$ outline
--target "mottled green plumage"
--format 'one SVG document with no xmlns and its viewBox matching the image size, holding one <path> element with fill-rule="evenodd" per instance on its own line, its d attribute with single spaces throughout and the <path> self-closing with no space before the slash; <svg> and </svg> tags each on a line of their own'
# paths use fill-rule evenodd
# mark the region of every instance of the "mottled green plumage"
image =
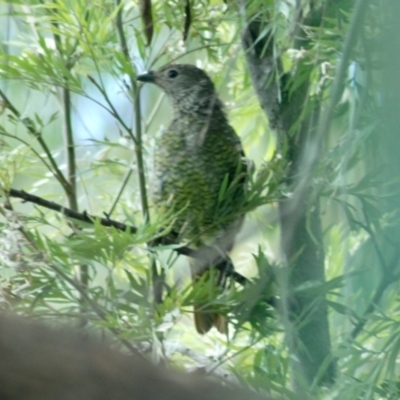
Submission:
<svg viewBox="0 0 400 400">
<path fill-rule="evenodd" d="M 240 152 L 236 151 L 239 146 L 235 132 L 230 128 L 222 132 L 216 125 L 210 126 L 203 138 L 199 137 L 198 133 L 202 128 L 190 114 L 179 113 L 174 119 L 172 123 L 162 136 L 157 148 L 155 157 L 157 181 L 155 191 L 155 202 L 160 205 L 173 204 L 176 210 L 186 209 L 177 220 L 175 229 L 183 238 L 195 240 L 200 243 L 223 228 L 216 223 L 217 215 L 218 194 L 226 174 L 234 178 L 240 158 Z M 232 221 L 222 221 L 225 227 Z"/>
<path fill-rule="evenodd" d="M 157 71 L 140 76 L 139 80 L 153 82 L 164 90 L 173 103 L 174 116 L 169 126 L 163 133 L 156 149 L 155 159 L 156 179 L 154 190 L 154 201 L 157 207 L 172 207 L 177 211 L 181 211 L 174 224 L 174 232 L 179 236 L 198 248 L 207 243 L 221 247 L 222 252 L 229 251 L 233 244 L 233 239 L 242 222 L 242 217 L 238 215 L 235 205 L 239 205 L 244 194 L 244 180 L 241 180 L 236 191 L 232 192 L 238 201 L 230 201 L 232 213 L 225 213 L 225 217 L 221 222 L 219 212 L 219 195 L 224 179 L 231 183 L 240 171 L 244 172 L 242 165 L 243 152 L 239 138 L 228 122 L 222 104 L 215 91 L 213 83 L 203 71 L 191 65 L 181 64 L 167 66 Z M 196 326 L 199 332 L 204 333 L 214 325 L 221 331 L 226 331 L 217 315 L 204 316 L 204 322 L 196 320 Z M 194 279 L 206 269 L 198 262 L 192 262 L 191 266 Z"/>
</svg>

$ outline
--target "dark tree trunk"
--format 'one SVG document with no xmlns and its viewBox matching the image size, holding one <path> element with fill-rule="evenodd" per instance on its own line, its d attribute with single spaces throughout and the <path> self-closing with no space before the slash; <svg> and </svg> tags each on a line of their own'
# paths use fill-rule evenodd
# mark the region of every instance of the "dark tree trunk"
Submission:
<svg viewBox="0 0 400 400">
<path fill-rule="evenodd" d="M 283 75 L 280 61 L 272 33 L 262 37 L 259 35 L 267 29 L 269 21 L 254 19 L 247 23 L 243 36 L 243 46 L 253 84 L 261 105 L 278 136 L 278 152 L 285 157 L 289 168 L 286 184 L 291 196 L 281 198 L 279 206 L 282 256 L 288 268 L 288 273 L 285 282 L 280 282 L 283 293 L 288 293 L 283 298 L 282 316 L 284 320 L 287 340 L 291 351 L 296 355 L 297 361 L 293 362 L 292 366 L 296 382 L 310 384 L 315 381 L 322 383 L 332 382 L 335 375 L 335 363 L 332 359 L 325 293 L 312 294 L 300 289 L 307 284 L 325 282 L 324 265 L 324 252 L 322 237 L 319 198 L 314 192 L 310 181 L 313 167 L 318 158 L 318 142 L 315 138 L 316 127 L 318 126 L 319 104 L 311 105 L 308 96 L 309 84 L 312 67 L 307 65 L 299 65 L 296 72 L 291 77 Z M 307 40 L 301 29 L 296 34 L 296 45 L 298 49 L 306 45 Z M 309 13 L 309 21 L 299 21 L 296 25 L 300 26 L 300 22 L 314 24 L 320 15 L 319 11 Z M 304 104 L 308 101 L 309 109 L 306 113 Z M 302 84 L 296 85 L 297 79 L 301 79 Z"/>
</svg>

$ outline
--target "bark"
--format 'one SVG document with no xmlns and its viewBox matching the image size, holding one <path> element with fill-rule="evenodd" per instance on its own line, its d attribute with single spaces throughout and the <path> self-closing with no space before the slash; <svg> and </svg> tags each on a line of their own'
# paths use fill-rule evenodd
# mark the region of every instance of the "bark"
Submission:
<svg viewBox="0 0 400 400">
<path fill-rule="evenodd" d="M 316 383 L 320 384 L 331 382 L 335 375 L 335 364 L 332 358 L 326 300 L 323 293 L 312 295 L 298 289 L 308 284 L 325 281 L 321 221 L 318 196 L 313 193 L 310 176 L 314 165 L 318 158 L 318 142 L 315 137 L 318 124 L 319 104 L 314 104 L 309 113 L 304 114 L 304 105 L 308 95 L 312 67 L 300 62 L 295 72 L 290 77 L 283 74 L 278 50 L 275 45 L 272 29 L 265 35 L 269 22 L 262 18 L 247 22 L 242 41 L 251 78 L 260 103 L 278 137 L 278 151 L 285 157 L 290 168 L 286 183 L 292 196 L 288 197 L 282 196 L 279 205 L 281 240 L 281 251 L 289 271 L 285 282 L 281 282 L 282 291 L 288 294 L 281 313 L 284 321 L 287 339 L 290 349 L 295 355 L 292 367 L 296 382 Z M 305 21 L 301 21 L 301 11 L 294 25 L 295 47 L 299 49 L 307 45 L 307 38 L 301 27 L 303 23 L 317 25 L 321 20 L 320 10 L 312 10 Z M 301 84 L 296 86 L 296 78 L 301 80 Z"/>
</svg>

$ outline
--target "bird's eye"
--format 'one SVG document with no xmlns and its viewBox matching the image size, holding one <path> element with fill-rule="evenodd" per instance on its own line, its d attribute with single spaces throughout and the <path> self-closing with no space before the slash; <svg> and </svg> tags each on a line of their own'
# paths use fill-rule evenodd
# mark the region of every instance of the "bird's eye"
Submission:
<svg viewBox="0 0 400 400">
<path fill-rule="evenodd" d="M 168 73 L 168 77 L 171 78 L 176 78 L 174 77 L 178 76 L 178 72 L 177 71 L 172 69 L 173 70 L 169 70 Z"/>
</svg>

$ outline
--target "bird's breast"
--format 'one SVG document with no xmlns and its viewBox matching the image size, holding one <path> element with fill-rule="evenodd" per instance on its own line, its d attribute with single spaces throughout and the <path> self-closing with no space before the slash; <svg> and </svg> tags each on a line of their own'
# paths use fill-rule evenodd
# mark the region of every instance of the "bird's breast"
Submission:
<svg viewBox="0 0 400 400">
<path fill-rule="evenodd" d="M 176 212 L 183 210 L 177 219 L 175 228 L 178 232 L 185 228 L 186 232 L 179 232 L 186 237 L 192 237 L 200 234 L 205 230 L 212 230 L 215 223 L 219 192 L 225 176 L 234 174 L 239 158 L 235 146 L 221 140 L 215 135 L 211 141 L 206 132 L 206 138 L 201 145 L 196 145 L 196 139 L 202 131 L 194 124 L 189 128 L 187 123 L 178 125 L 173 126 L 163 134 L 158 144 L 155 156 L 156 180 L 154 199 L 156 206 L 173 207 Z"/>
</svg>

